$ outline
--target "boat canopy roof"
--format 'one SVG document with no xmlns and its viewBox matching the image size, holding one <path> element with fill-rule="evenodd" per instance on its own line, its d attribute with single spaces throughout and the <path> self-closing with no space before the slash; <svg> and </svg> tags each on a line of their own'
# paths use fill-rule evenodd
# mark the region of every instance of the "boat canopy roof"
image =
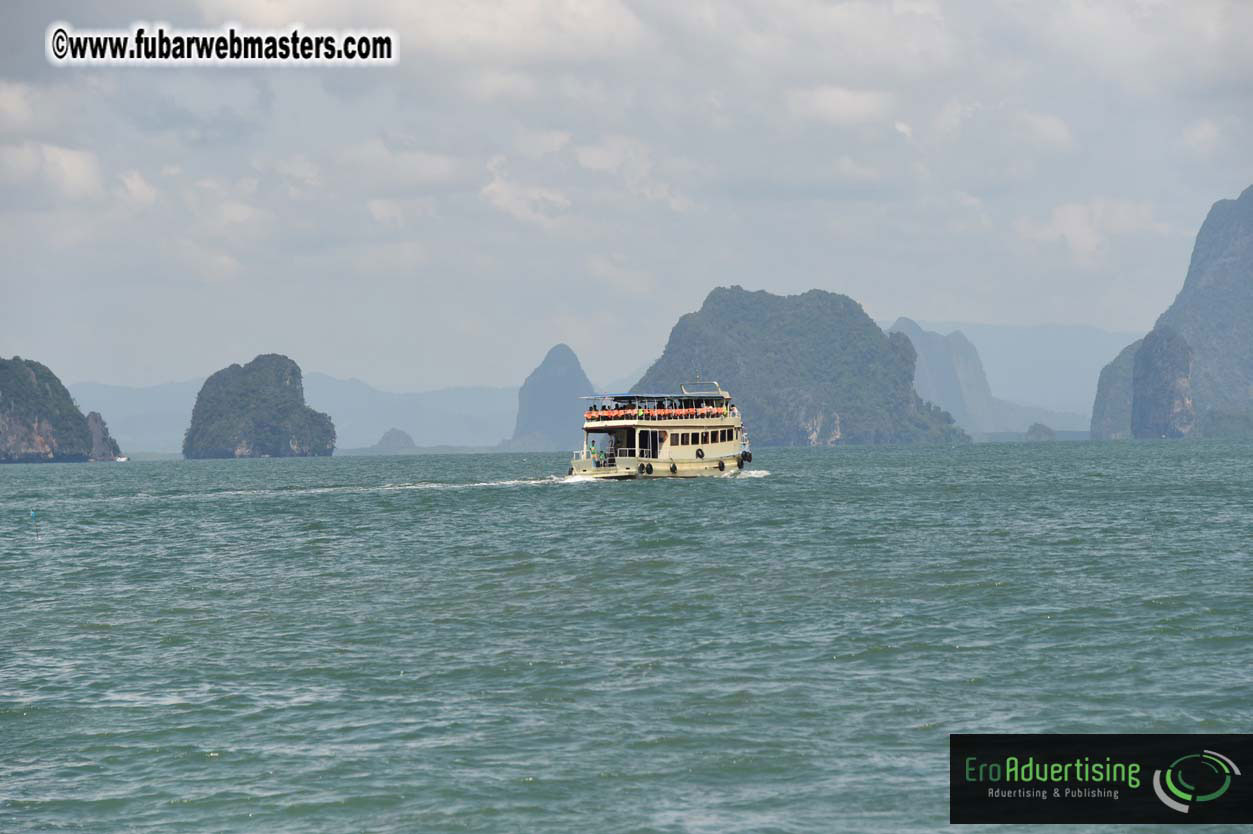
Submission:
<svg viewBox="0 0 1253 834">
<path fill-rule="evenodd" d="M 595 400 L 606 399 L 629 400 L 640 399 L 644 400 L 649 399 L 662 399 L 677 396 L 672 394 L 625 393 L 599 393 L 591 395 L 578 397 L 582 400 Z"/>
<path fill-rule="evenodd" d="M 579 399 L 595 401 L 608 400 L 619 402 L 637 402 L 669 400 L 729 400 L 731 397 L 729 393 L 720 389 L 694 392 L 688 391 L 684 386 L 682 393 L 603 393 L 579 397 Z"/>
<path fill-rule="evenodd" d="M 579 397 L 580 400 L 612 400 L 616 402 L 653 402 L 657 400 L 728 400 L 732 397 L 716 382 L 686 382 L 679 386 L 679 393 L 671 392 L 667 394 L 639 394 L 629 391 L 623 394 L 593 394 L 589 397 Z"/>
</svg>

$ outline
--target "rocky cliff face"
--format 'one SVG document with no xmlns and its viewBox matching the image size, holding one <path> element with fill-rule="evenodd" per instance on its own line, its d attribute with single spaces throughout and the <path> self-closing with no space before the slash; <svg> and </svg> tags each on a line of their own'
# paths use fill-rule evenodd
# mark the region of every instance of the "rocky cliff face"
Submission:
<svg viewBox="0 0 1253 834">
<path fill-rule="evenodd" d="M 1135 355 L 1132 388 L 1131 431 L 1135 438 L 1179 438 L 1191 434 L 1196 422 L 1196 414 L 1191 381 L 1194 365 L 1194 353 L 1186 341 L 1168 325 L 1159 324 L 1143 341 Z"/>
<path fill-rule="evenodd" d="M 903 333 L 884 334 L 855 301 L 845 296 L 817 290 L 787 297 L 733 287 L 712 290 L 699 311 L 682 316 L 673 329 L 663 354 L 633 389 L 640 392 L 675 393 L 681 383 L 694 381 L 698 372 L 704 380 L 716 380 L 731 392 L 743 411 L 753 441 L 769 445 L 830 445 L 838 443 L 961 442 L 969 439 L 942 409 L 925 402 L 914 391 L 915 349 Z"/>
<path fill-rule="evenodd" d="M 86 417 L 88 430 L 91 440 L 91 450 L 89 454 L 90 459 L 94 461 L 113 461 L 121 455 L 121 451 L 117 443 L 110 435 L 106 424 L 100 413 L 92 411 Z"/>
<path fill-rule="evenodd" d="M 16 356 L 9 360 L 0 359 L 0 462 L 63 462 L 87 460 L 93 448 L 87 422 L 56 375 L 43 364 Z"/>
<path fill-rule="evenodd" d="M 977 349 L 959 330 L 945 335 L 922 329 L 915 321 L 900 317 L 888 331 L 904 333 L 909 339 L 917 352 L 914 386 L 919 396 L 950 412 L 960 427 L 975 435 L 993 432 L 1022 432 L 1033 422 L 1047 421 L 1060 427 L 1081 430 L 1086 421 L 1084 415 L 1060 413 L 1037 407 L 1020 405 L 993 396 Z"/>
<path fill-rule="evenodd" d="M 281 354 L 262 355 L 245 365 L 232 365 L 213 374 L 206 380 L 197 397 L 183 446 L 185 458 L 215 458 L 325 456 L 332 454 L 335 443 L 335 430 L 330 417 L 305 405 L 301 370 L 295 362 Z"/>
<path fill-rule="evenodd" d="M 902 317 L 893 324 L 889 331 L 903 333 L 909 338 L 917 354 L 914 382 L 915 389 L 920 397 L 947 410 L 959 425 L 968 431 L 979 432 L 993 430 L 986 417 L 993 411 L 993 397 L 977 351 L 965 336 L 958 331 L 947 335 L 924 330 L 915 321 Z"/>
<path fill-rule="evenodd" d="M 502 444 L 502 448 L 515 451 L 556 451 L 574 449 L 579 443 L 584 406 L 577 398 L 592 395 L 594 390 L 573 350 L 563 343 L 551 348 L 540 364 L 527 378 L 518 393 L 518 411 L 513 437 Z"/>
<path fill-rule="evenodd" d="M 1154 327 L 1159 336 L 1128 348 L 1104 370 L 1094 406 L 1093 433 L 1097 437 L 1097 414 L 1102 415 L 1101 436 L 1115 436 L 1121 429 L 1121 414 L 1129 414 L 1127 431 L 1139 437 L 1182 436 L 1205 432 L 1205 426 L 1247 424 L 1253 397 L 1253 187 L 1249 187 L 1235 200 L 1220 200 L 1211 209 L 1198 233 L 1184 287 Z M 1178 376 L 1185 356 L 1192 358 L 1186 376 Z M 1140 354 L 1152 347 L 1152 355 L 1146 355 L 1141 372 Z M 1126 351 L 1133 351 L 1134 360 L 1127 361 Z"/>
<path fill-rule="evenodd" d="M 1090 426 L 1091 437 L 1095 440 L 1112 440 L 1127 439 L 1131 437 L 1131 416 L 1135 357 L 1142 343 L 1142 338 L 1127 346 L 1100 373 Z"/>
</svg>

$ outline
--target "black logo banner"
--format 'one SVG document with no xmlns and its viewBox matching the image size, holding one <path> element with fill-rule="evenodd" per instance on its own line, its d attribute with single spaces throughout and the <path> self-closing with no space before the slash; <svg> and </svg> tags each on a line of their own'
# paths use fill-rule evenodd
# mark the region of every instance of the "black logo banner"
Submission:
<svg viewBox="0 0 1253 834">
<path fill-rule="evenodd" d="M 951 734 L 950 739 L 950 823 L 1253 823 L 1253 735 L 1049 734 Z"/>
</svg>

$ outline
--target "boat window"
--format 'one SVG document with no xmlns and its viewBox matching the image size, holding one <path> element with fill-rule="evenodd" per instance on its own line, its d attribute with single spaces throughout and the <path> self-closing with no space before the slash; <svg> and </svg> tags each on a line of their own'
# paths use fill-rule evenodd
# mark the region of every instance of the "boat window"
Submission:
<svg viewBox="0 0 1253 834">
<path fill-rule="evenodd" d="M 700 441 L 702 445 L 709 443 L 709 431 L 705 431 L 701 433 L 701 441 Z"/>
<path fill-rule="evenodd" d="M 727 435 L 727 431 L 725 428 L 720 431 L 720 441 L 725 442 L 729 439 Z"/>
</svg>

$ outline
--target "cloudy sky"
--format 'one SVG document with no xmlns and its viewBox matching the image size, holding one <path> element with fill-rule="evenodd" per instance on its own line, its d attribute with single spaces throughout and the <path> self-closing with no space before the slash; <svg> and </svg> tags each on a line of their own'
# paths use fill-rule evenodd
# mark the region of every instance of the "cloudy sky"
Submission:
<svg viewBox="0 0 1253 834">
<path fill-rule="evenodd" d="M 44 360 L 65 380 L 145 384 L 193 377 L 267 350 L 288 353 L 305 367 L 402 391 L 466 383 L 517 384 L 557 340 L 573 345 L 594 381 L 629 373 L 657 356 L 677 315 L 695 309 L 716 284 L 793 293 L 816 287 L 849 294 L 874 316 L 999 323 L 1084 323 L 1117 330 L 1146 330 L 1180 288 L 1197 228 L 1213 202 L 1253 184 L 1253 3 L 1189 2 L 657 2 L 365 3 L 206 0 L 181 4 L 8 4 L 0 33 L 0 353 Z M 399 36 L 399 62 L 387 68 L 58 68 L 44 59 L 45 28 L 59 19 L 79 28 L 127 28 L 138 19 L 200 29 L 234 21 L 254 27 L 392 28 Z"/>
</svg>

